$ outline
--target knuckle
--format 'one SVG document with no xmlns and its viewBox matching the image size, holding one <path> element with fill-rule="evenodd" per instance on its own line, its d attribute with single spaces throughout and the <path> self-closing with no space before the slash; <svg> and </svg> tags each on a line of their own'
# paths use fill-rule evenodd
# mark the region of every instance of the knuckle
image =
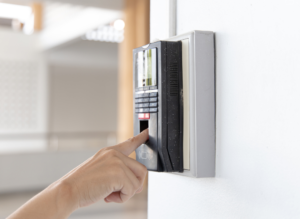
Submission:
<svg viewBox="0 0 300 219">
<path fill-rule="evenodd" d="M 115 159 L 114 160 L 112 166 L 114 169 L 118 174 L 119 175 L 123 177 L 125 174 L 125 170 L 124 172 L 123 165 L 124 165 L 123 161 L 117 158 Z"/>
<path fill-rule="evenodd" d="M 98 157 L 103 158 L 112 156 L 111 155 L 111 151 L 110 153 L 111 149 L 107 148 L 103 148 L 99 150 L 98 150 L 96 154 L 95 153 L 94 157 Z"/>
<path fill-rule="evenodd" d="M 106 148 L 105 148 L 98 150 L 94 155 L 94 157 L 100 156 L 104 153 Z"/>
<path fill-rule="evenodd" d="M 122 165 L 123 167 L 123 161 L 118 158 L 115 158 L 114 161 L 113 161 L 115 166 L 119 168 L 121 168 Z"/>
<path fill-rule="evenodd" d="M 107 156 L 111 158 L 112 157 L 118 156 L 117 155 L 117 151 L 114 149 L 109 148 L 108 150 L 107 148 L 105 152 Z"/>
</svg>

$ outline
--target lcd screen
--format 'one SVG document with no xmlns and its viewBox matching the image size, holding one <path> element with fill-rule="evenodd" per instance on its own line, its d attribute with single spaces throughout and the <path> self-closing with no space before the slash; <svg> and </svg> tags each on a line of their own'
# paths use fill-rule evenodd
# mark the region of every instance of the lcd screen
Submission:
<svg viewBox="0 0 300 219">
<path fill-rule="evenodd" d="M 156 61 L 156 48 L 152 49 L 151 49 L 138 52 L 135 56 L 136 61 L 137 79 L 137 87 L 152 86 L 158 85 L 157 84 L 157 77 L 156 68 L 157 70 Z"/>
</svg>

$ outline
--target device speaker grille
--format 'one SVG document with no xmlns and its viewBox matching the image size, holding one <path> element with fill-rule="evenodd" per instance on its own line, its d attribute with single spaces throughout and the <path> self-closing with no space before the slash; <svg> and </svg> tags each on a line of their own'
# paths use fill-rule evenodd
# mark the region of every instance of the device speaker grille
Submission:
<svg viewBox="0 0 300 219">
<path fill-rule="evenodd" d="M 174 62 L 170 64 L 169 69 L 169 86 L 170 96 L 177 96 L 178 94 L 179 83 L 178 80 L 178 63 L 176 62 Z"/>
</svg>

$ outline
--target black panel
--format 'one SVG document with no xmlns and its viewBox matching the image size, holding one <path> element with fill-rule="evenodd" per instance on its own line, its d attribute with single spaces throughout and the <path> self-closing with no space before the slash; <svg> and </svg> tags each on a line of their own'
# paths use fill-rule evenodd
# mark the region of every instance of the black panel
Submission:
<svg viewBox="0 0 300 219">
<path fill-rule="evenodd" d="M 166 68 L 167 62 L 167 42 L 162 41 L 161 44 L 162 44 L 161 51 L 161 60 L 158 61 L 159 62 L 161 61 L 161 73 L 161 77 L 157 77 L 161 80 L 158 83 L 159 93 L 160 99 L 159 103 L 160 107 L 158 114 L 159 114 L 161 119 L 159 123 L 161 127 L 161 139 L 159 139 L 158 144 L 158 149 L 160 150 L 162 158 L 162 162 L 164 163 L 164 171 L 168 172 L 172 172 L 173 171 L 171 163 L 169 156 L 167 145 L 168 145 L 168 138 L 167 111 L 168 107 L 167 98 L 167 66 Z"/>
<path fill-rule="evenodd" d="M 175 42 L 169 42 L 167 48 L 168 53 L 167 60 L 167 98 L 168 106 L 167 115 L 168 123 L 168 150 L 172 165 L 173 171 L 183 171 L 182 152 L 182 145 L 180 135 L 181 134 L 180 129 L 180 118 L 181 118 L 180 114 L 182 114 L 180 107 L 180 93 L 182 86 L 182 62 L 181 53 L 182 55 L 181 47 L 181 43 Z"/>
</svg>

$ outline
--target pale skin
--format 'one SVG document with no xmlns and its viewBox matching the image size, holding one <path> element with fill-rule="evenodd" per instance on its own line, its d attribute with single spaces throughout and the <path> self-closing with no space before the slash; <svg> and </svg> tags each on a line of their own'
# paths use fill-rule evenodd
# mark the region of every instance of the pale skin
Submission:
<svg viewBox="0 0 300 219">
<path fill-rule="evenodd" d="M 93 156 L 75 168 L 60 179 L 53 183 L 18 209 L 6 219 L 66 219 L 74 211 L 79 208 L 90 205 L 100 200 L 104 199 L 107 203 L 111 202 L 124 203 L 137 193 L 141 192 L 143 188 L 143 184 L 147 173 L 146 167 L 135 160 L 127 156 L 142 144 L 148 140 L 148 129 L 140 134 L 120 144 L 113 146 L 101 149 Z"/>
</svg>

